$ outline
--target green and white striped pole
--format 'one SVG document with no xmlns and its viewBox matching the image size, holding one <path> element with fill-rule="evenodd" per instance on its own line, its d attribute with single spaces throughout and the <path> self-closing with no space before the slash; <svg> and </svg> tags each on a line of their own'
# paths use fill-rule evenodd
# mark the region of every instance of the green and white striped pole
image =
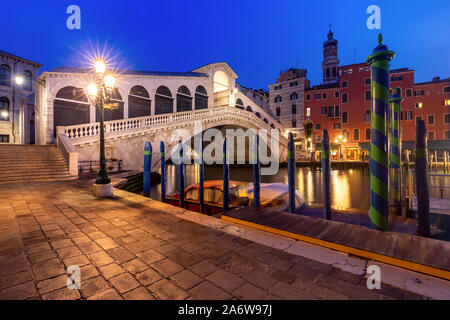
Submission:
<svg viewBox="0 0 450 320">
<path fill-rule="evenodd" d="M 389 178 L 390 184 L 390 192 L 393 205 L 391 207 L 391 212 L 396 215 L 401 215 L 401 158 L 400 123 L 400 102 L 403 100 L 399 93 L 399 88 L 395 88 L 393 94 L 390 99 L 390 110 L 389 133 L 390 155 L 389 153 L 390 169 L 390 174 Z"/>
<path fill-rule="evenodd" d="M 429 210 L 430 206 L 429 201 L 429 197 L 427 167 L 427 151 L 426 128 L 423 120 L 418 120 L 416 124 L 415 158 L 416 187 L 417 199 L 418 221 L 418 235 L 424 237 L 430 237 L 430 214 Z"/>
<path fill-rule="evenodd" d="M 371 88 L 372 96 L 371 119 L 371 143 L 369 168 L 370 174 L 370 211 L 371 227 L 378 230 L 387 231 L 389 227 L 388 217 L 389 213 L 388 149 L 388 125 L 387 121 L 389 97 L 389 63 L 396 54 L 392 51 L 388 50 L 387 46 L 382 44 L 382 37 L 379 33 L 378 40 L 378 46 L 374 49 L 372 54 L 366 60 L 371 67 Z"/>
</svg>

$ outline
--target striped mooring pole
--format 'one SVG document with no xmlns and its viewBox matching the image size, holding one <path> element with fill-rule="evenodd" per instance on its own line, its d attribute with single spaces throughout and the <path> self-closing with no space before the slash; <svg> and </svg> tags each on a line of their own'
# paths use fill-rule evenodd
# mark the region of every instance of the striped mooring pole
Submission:
<svg viewBox="0 0 450 320">
<path fill-rule="evenodd" d="M 226 212 L 229 208 L 229 164 L 227 154 L 227 140 L 225 136 L 223 144 L 223 212 Z"/>
<path fill-rule="evenodd" d="M 254 187 L 253 207 L 258 208 L 260 208 L 260 162 L 258 153 L 259 147 L 259 136 L 257 132 L 254 138 L 254 140 L 252 154 L 253 171 Z"/>
<path fill-rule="evenodd" d="M 382 44 L 382 34 L 378 35 L 378 45 L 373 51 L 366 61 L 371 67 L 371 90 L 372 96 L 371 119 L 371 143 L 369 169 L 370 173 L 370 211 L 371 227 L 378 230 L 387 231 L 389 228 L 389 204 L 388 153 L 388 124 L 389 82 L 389 63 L 396 54 L 392 51 L 388 50 L 387 46 Z"/>
<path fill-rule="evenodd" d="M 180 160 L 179 169 L 179 187 L 180 191 L 179 203 L 181 208 L 184 208 L 184 170 L 183 151 L 183 147 L 182 142 L 183 141 L 179 140 L 179 162 Z"/>
<path fill-rule="evenodd" d="M 401 159 L 400 114 L 401 111 L 400 106 L 402 99 L 399 93 L 399 88 L 395 88 L 393 94 L 390 99 L 390 106 L 389 137 L 390 151 L 389 155 L 390 171 L 390 175 L 389 177 L 392 203 L 391 212 L 396 215 L 400 216 L 402 210 L 401 187 Z"/>
<path fill-rule="evenodd" d="M 166 193 L 165 184 L 166 169 L 165 158 L 165 146 L 163 141 L 161 141 L 160 144 L 160 150 L 161 162 L 160 160 L 161 166 L 161 198 L 163 202 L 165 199 L 165 191 Z"/>
<path fill-rule="evenodd" d="M 288 180 L 289 200 L 289 212 L 291 213 L 295 213 L 295 147 L 292 132 L 289 132 L 288 141 L 288 150 L 287 154 L 288 160 Z"/>
<path fill-rule="evenodd" d="M 323 202 L 324 218 L 327 220 L 331 220 L 331 206 L 330 183 L 330 159 L 329 138 L 328 131 L 323 129 L 322 147 L 321 154 L 322 168 L 323 190 Z"/>
<path fill-rule="evenodd" d="M 146 198 L 150 196 L 151 174 L 152 152 L 152 146 L 150 142 L 146 140 L 144 148 L 144 163 L 143 184 L 143 194 Z"/>
<path fill-rule="evenodd" d="M 418 216 L 418 235 L 424 237 L 430 237 L 429 203 L 429 196 L 427 170 L 427 151 L 426 130 L 424 120 L 418 120 L 416 124 L 415 158 L 416 188 Z"/>
<path fill-rule="evenodd" d="M 204 142 L 202 138 L 200 143 L 199 158 L 199 193 L 200 211 L 203 215 L 205 213 L 204 200 L 204 161 L 203 156 L 204 146 Z"/>
</svg>

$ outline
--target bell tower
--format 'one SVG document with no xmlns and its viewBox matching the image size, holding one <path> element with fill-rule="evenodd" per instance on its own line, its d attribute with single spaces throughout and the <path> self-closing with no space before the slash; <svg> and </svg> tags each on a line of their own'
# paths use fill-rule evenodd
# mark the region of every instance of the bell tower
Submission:
<svg viewBox="0 0 450 320">
<path fill-rule="evenodd" d="M 337 40 L 333 38 L 333 33 L 331 30 L 331 23 L 330 28 L 327 37 L 328 39 L 324 42 L 323 47 L 323 60 L 322 64 L 323 76 L 323 83 L 325 84 L 338 83 L 339 71 L 339 60 L 337 56 Z"/>
</svg>

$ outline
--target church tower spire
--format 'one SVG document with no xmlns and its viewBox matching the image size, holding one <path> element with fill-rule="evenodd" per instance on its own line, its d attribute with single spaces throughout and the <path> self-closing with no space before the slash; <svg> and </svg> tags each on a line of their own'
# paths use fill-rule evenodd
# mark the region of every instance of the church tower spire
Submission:
<svg viewBox="0 0 450 320">
<path fill-rule="evenodd" d="M 333 33 L 331 29 L 331 23 L 329 26 L 329 31 L 327 35 L 328 39 L 324 42 L 323 47 L 323 60 L 322 64 L 323 76 L 323 83 L 325 84 L 338 83 L 338 78 L 339 60 L 337 56 L 337 40 L 333 38 Z"/>
</svg>

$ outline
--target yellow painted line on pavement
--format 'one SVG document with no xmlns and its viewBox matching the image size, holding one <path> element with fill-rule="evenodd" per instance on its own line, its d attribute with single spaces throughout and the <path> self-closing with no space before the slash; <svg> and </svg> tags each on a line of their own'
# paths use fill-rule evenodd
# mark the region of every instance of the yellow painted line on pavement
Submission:
<svg viewBox="0 0 450 320">
<path fill-rule="evenodd" d="M 445 279 L 450 281 L 450 272 L 445 270 L 425 265 L 404 260 L 392 257 L 377 253 L 355 248 L 348 246 L 339 244 L 303 235 L 282 230 L 239 219 L 223 215 L 220 217 L 227 221 L 232 222 L 279 235 L 291 238 L 338 251 L 347 253 L 392 265 L 433 276 Z"/>
</svg>

